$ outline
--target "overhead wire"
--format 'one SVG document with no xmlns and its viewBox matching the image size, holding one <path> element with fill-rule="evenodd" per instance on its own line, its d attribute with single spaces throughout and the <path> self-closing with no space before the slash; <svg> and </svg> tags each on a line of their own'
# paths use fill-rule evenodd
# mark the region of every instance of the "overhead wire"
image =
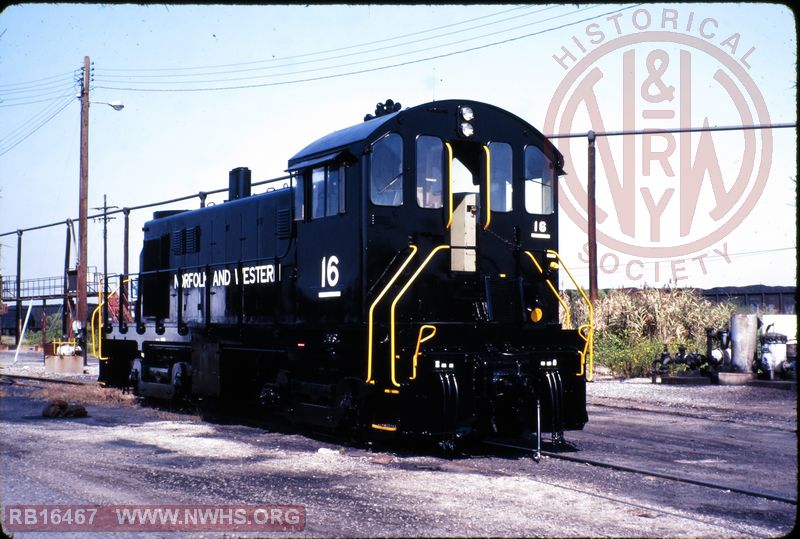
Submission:
<svg viewBox="0 0 800 539">
<path fill-rule="evenodd" d="M 72 85 L 66 86 L 63 85 L 59 87 L 51 89 L 45 92 L 16 97 L 0 97 L 0 107 L 19 106 L 19 105 L 28 104 L 36 102 L 46 101 L 47 99 L 36 101 L 32 101 L 40 98 L 44 98 L 48 96 L 57 96 L 50 99 L 58 99 L 68 88 L 71 92 Z M 18 103 L 11 103 L 13 102 L 20 102 Z"/>
<path fill-rule="evenodd" d="M 156 68 L 106 68 L 102 71 L 124 71 L 128 72 L 137 71 L 177 71 L 211 69 L 241 66 L 290 60 L 323 54 L 354 49 L 397 40 L 447 28 L 458 26 L 479 20 L 482 20 L 522 9 L 529 9 L 531 6 L 524 5 L 501 11 L 495 13 L 431 28 L 414 32 L 367 42 L 330 49 L 282 57 L 227 64 L 221 64 L 204 66 L 184 67 Z"/>
<path fill-rule="evenodd" d="M 69 95 L 63 95 L 59 101 L 58 98 L 51 100 L 51 104 L 45 107 L 32 117 L 29 118 L 1 138 L 0 139 L 0 156 L 4 155 L 14 148 L 56 117 L 61 112 L 75 100 L 74 96 L 71 91 Z"/>
<path fill-rule="evenodd" d="M 73 77 L 73 84 L 78 84 L 77 74 L 79 70 L 22 82 L 4 84 L 0 85 L 0 108 L 14 107 L 42 103 L 49 103 L 46 107 L 6 134 L 0 140 L 0 155 L 3 155 L 26 139 L 64 110 L 69 102 L 63 92 L 64 77 Z M 418 31 L 349 46 L 302 54 L 279 59 L 284 62 L 290 58 L 311 57 L 328 53 L 327 57 L 300 63 L 316 63 L 369 53 L 373 54 L 378 51 L 441 38 L 452 34 L 438 34 L 424 38 L 377 49 L 361 50 L 344 55 L 330 56 L 330 53 L 358 49 L 376 44 L 393 42 L 410 37 L 423 35 L 480 21 L 488 21 L 494 18 L 524 9 L 530 12 L 520 15 L 525 16 L 538 14 L 553 7 L 539 8 L 531 10 L 529 6 L 518 6 L 499 12 Z M 368 62 L 376 62 L 399 56 L 414 54 L 461 43 L 467 40 L 461 40 L 431 47 L 358 62 L 289 73 L 289 75 L 296 75 L 300 73 L 335 69 Z M 461 29 L 452 33 L 461 33 L 499 24 L 511 20 L 518 20 L 519 16 L 486 22 Z M 203 82 L 230 82 L 236 80 L 256 80 L 265 76 L 234 79 L 223 79 Z M 518 27 L 471 38 L 476 39 L 516 30 Z M 572 12 L 539 21 L 535 24 L 573 14 Z M 226 65 L 231 66 L 252 65 L 248 62 Z M 92 87 L 114 89 L 116 88 L 98 85 Z M 272 77 L 283 76 L 288 74 L 277 74 Z M 589 8 L 580 8 L 579 12 Z M 200 81 L 190 81 L 195 84 Z"/>
<path fill-rule="evenodd" d="M 719 259 L 730 260 L 730 259 L 790 251 L 796 251 L 796 245 L 789 247 L 779 247 L 768 249 L 731 253 L 726 252 L 723 254 L 706 254 L 703 258 L 704 261 L 713 261 Z M 588 274 L 589 268 L 589 264 L 584 265 L 570 265 L 570 271 L 575 275 Z M 646 261 L 633 258 L 637 261 L 641 263 L 643 267 L 654 267 L 670 260 L 654 260 Z M 619 265 L 622 266 L 625 259 L 621 258 Z M 694 260 L 698 258 L 696 255 L 694 258 L 687 258 L 687 260 Z"/>
<path fill-rule="evenodd" d="M 43 92 L 54 89 L 63 88 L 64 86 L 72 83 L 74 79 L 70 77 L 71 78 L 61 78 L 60 80 L 31 86 L 8 89 L 0 89 L 0 99 L 4 96 L 10 96 L 16 94 Z"/>
<path fill-rule="evenodd" d="M 78 70 L 72 70 L 74 71 L 49 76 L 34 80 L 12 83 L 6 83 L 0 84 L 0 92 L 3 92 L 5 88 L 25 87 L 29 85 L 33 86 L 37 86 L 41 83 L 47 84 L 51 83 L 55 79 L 60 79 L 73 78 Z M 43 81 L 52 81 L 47 83 Z"/>
<path fill-rule="evenodd" d="M 505 44 L 569 27 L 604 16 L 630 9 L 639 4 L 616 9 L 556 26 L 533 32 L 459 50 L 434 55 L 402 62 L 340 73 L 282 81 L 228 86 L 219 86 L 188 88 L 140 88 L 117 86 L 97 85 L 95 88 L 122 91 L 157 92 L 192 92 L 234 90 L 267 87 L 325 80 L 385 70 L 457 55 Z M 238 79 L 224 79 L 210 82 L 230 82 Z M 262 76 L 240 79 L 243 80 L 253 80 L 266 77 Z M 202 81 L 192 81 L 196 84 Z M 428 50 L 440 47 L 432 47 Z"/>
<path fill-rule="evenodd" d="M 447 33 L 376 48 L 372 48 L 344 54 L 297 62 L 288 60 L 299 58 L 318 55 L 351 48 L 362 47 L 361 45 L 298 55 L 284 58 L 258 61 L 257 63 L 274 62 L 282 62 L 277 65 L 220 71 L 208 71 L 197 73 L 185 73 L 169 75 L 173 77 L 194 77 L 270 70 L 290 66 L 304 65 L 374 53 L 385 50 L 437 39 L 513 20 L 552 9 L 559 6 L 550 6 L 519 16 L 511 17 Z M 330 69 L 385 59 L 461 43 L 467 40 L 461 40 L 425 49 L 420 49 L 369 60 L 347 64 L 318 68 L 321 69 Z M 98 71 L 98 81 L 111 82 L 111 79 L 131 79 L 131 75 L 103 75 L 108 69 Z M 163 73 L 154 75 L 138 75 L 137 78 L 164 78 Z M 245 79 L 223 79 L 211 81 L 185 81 L 189 83 L 206 82 L 219 82 L 223 80 L 247 80 Z M 400 36 L 368 43 L 373 44 L 390 41 L 396 41 Z M 532 24 L 537 24 L 565 16 L 567 16 L 563 14 L 552 18 L 540 20 Z M 496 32 L 495 34 L 503 33 L 515 30 L 523 26 L 518 26 Z M 479 39 L 493 34 L 483 34 L 469 39 Z M 428 30 L 406 35 L 415 35 L 432 31 Z M 173 83 L 172 81 L 157 82 L 155 83 L 168 84 Z M 578 12 L 583 11 L 590 8 L 579 8 Z M 465 24 L 463 22 L 445 26 Z M 242 64 L 233 64 L 229 67 L 234 67 Z M 189 69 L 203 69 L 201 68 L 185 68 Z M 179 84 L 184 81 L 175 81 Z"/>
<path fill-rule="evenodd" d="M 30 81 L 11 83 L 0 85 L 0 109 L 5 109 L 11 107 L 19 107 L 42 103 L 48 103 L 33 115 L 28 117 L 19 124 L 0 136 L 0 156 L 4 155 L 23 142 L 56 117 L 72 103 L 76 96 L 76 87 L 79 83 L 78 75 L 79 69 L 71 72 L 53 75 Z M 9 93 L 14 97 L 8 97 Z"/>
<path fill-rule="evenodd" d="M 203 80 L 161 81 L 146 81 L 150 84 L 190 84 L 244 81 L 255 80 L 322 71 L 326 71 L 392 59 L 430 51 L 464 43 L 470 41 L 513 31 L 532 25 L 526 24 L 504 30 L 449 42 L 434 46 L 387 55 L 381 57 L 302 70 L 293 70 L 289 72 L 245 77 Z M 360 52 L 342 56 L 306 62 L 300 62 L 294 65 L 310 63 L 331 59 L 338 59 L 350 56 L 365 54 L 387 49 L 394 49 L 395 45 L 372 50 Z M 562 14 L 550 18 L 541 20 L 534 24 L 550 21 L 566 15 Z M 287 65 L 280 65 L 266 68 L 256 68 L 259 70 L 281 68 Z M 98 76 L 98 82 L 113 82 L 104 77 Z M 219 74 L 232 73 L 242 71 L 229 71 L 227 72 L 218 72 Z M 412 44 L 419 41 L 412 41 L 397 46 Z M 583 11 L 591 8 L 582 8 L 577 11 Z M 134 81 L 127 81 L 134 84 L 140 84 Z M 204 74 L 197 74 L 189 76 L 199 76 Z M 440 35 L 436 39 L 446 36 Z M 215 73 L 205 73 L 211 75 Z"/>
</svg>

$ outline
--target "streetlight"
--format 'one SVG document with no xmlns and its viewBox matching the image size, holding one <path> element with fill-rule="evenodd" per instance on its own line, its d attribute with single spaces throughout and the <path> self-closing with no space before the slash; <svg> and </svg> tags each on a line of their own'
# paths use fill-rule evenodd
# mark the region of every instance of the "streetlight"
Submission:
<svg viewBox="0 0 800 539">
<path fill-rule="evenodd" d="M 79 251 L 77 285 L 77 317 L 84 338 L 83 349 L 84 365 L 87 365 L 86 324 L 88 319 L 87 296 L 88 246 L 88 154 L 89 98 L 91 69 L 89 56 L 84 56 L 83 81 L 80 94 L 81 104 L 80 159 L 79 219 Z M 125 107 L 119 100 L 108 103 L 101 102 L 97 104 L 105 104 L 117 111 L 121 110 Z"/>
<path fill-rule="evenodd" d="M 90 102 L 93 104 L 104 104 L 109 106 L 113 108 L 114 110 L 119 111 L 123 109 L 124 108 L 124 104 L 120 101 L 118 100 L 114 100 L 116 101 L 108 102 Z"/>
</svg>

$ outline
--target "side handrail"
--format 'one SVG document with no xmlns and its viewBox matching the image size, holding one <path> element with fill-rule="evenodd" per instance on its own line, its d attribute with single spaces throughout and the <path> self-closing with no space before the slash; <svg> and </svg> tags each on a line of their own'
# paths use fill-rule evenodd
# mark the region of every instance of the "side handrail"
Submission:
<svg viewBox="0 0 800 539">
<path fill-rule="evenodd" d="M 565 322 L 566 329 L 571 329 L 571 313 L 569 307 L 563 299 L 549 279 L 544 279 L 547 285 L 555 297 L 564 309 L 565 311 Z M 532 253 L 528 251 L 523 251 L 532 261 L 539 272 L 544 276 L 544 273 L 542 268 Z"/>
<path fill-rule="evenodd" d="M 416 379 L 416 374 L 421 344 L 433 338 L 437 331 L 437 326 L 425 324 L 420 327 L 414 355 L 412 361 L 412 374 L 409 379 L 412 380 Z M 431 330 L 429 334 L 423 337 L 423 333 L 427 330 Z"/>
<path fill-rule="evenodd" d="M 368 315 L 368 338 L 367 361 L 367 373 L 366 384 L 373 384 L 376 382 L 372 379 L 373 333 L 373 319 L 374 311 L 377 305 L 399 277 L 415 255 L 418 249 L 415 245 L 410 245 L 411 251 L 409 255 L 397 271 L 371 304 Z"/>
<path fill-rule="evenodd" d="M 396 378 L 396 360 L 395 315 L 395 309 L 397 304 L 402 297 L 436 254 L 443 249 L 449 249 L 450 245 L 439 245 L 433 249 L 398 293 L 391 305 L 390 314 L 390 348 L 391 382 L 396 387 L 401 387 Z"/>
<path fill-rule="evenodd" d="M 447 142 L 444 143 L 448 153 L 447 167 L 448 189 L 448 220 L 445 228 L 448 229 L 452 226 L 454 207 L 453 184 L 452 172 L 453 150 L 451 145 Z"/>
<path fill-rule="evenodd" d="M 485 187 L 486 193 L 485 197 L 486 201 L 486 206 L 485 210 L 486 220 L 482 228 L 486 230 L 489 228 L 491 220 L 491 154 L 487 145 L 482 145 L 486 158 L 486 185 Z"/>
<path fill-rule="evenodd" d="M 582 353 L 581 370 L 578 374 L 583 376 L 584 372 L 587 352 L 588 352 L 588 370 L 586 374 L 587 381 L 592 381 L 593 377 L 593 346 L 594 324 L 593 320 L 594 316 L 592 303 L 569 270 L 564 264 L 559 254 L 553 250 L 546 250 L 547 253 L 554 256 L 560 265 L 565 271 L 571 280 L 573 284 L 579 292 L 587 305 L 589 317 L 588 331 L 585 337 L 579 329 L 579 333 L 586 342 L 584 349 Z"/>
<path fill-rule="evenodd" d="M 110 359 L 107 357 L 102 357 L 102 338 L 101 334 L 104 323 L 100 316 L 100 312 L 106 301 L 102 296 L 102 292 L 98 291 L 98 305 L 93 312 L 90 318 L 90 331 L 91 337 L 92 353 L 99 360 L 104 361 Z M 118 293 L 122 285 L 121 284 L 109 294 L 108 297 L 109 298 Z M 126 279 L 123 283 L 129 283 L 131 279 Z M 97 317 L 98 323 L 94 322 Z"/>
</svg>

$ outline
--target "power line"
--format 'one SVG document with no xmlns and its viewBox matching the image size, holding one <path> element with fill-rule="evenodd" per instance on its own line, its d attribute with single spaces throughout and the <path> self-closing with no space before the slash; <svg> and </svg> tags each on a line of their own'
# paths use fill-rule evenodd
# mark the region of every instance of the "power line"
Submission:
<svg viewBox="0 0 800 539">
<path fill-rule="evenodd" d="M 3 103 L 2 107 L 15 106 L 43 101 L 45 100 L 33 101 L 29 101 L 40 98 L 57 94 L 60 96 L 52 99 L 56 99 L 65 93 L 65 89 L 72 90 L 72 84 L 68 87 L 63 86 L 58 87 L 45 92 L 23 96 L 6 98 L 0 96 L 0 103 Z M 7 102 L 11 102 L 14 101 L 22 101 L 22 103 L 12 103 L 6 104 Z"/>
<path fill-rule="evenodd" d="M 373 41 L 331 49 L 283 57 L 228 64 L 188 67 L 156 68 L 106 68 L 102 71 L 123 71 L 127 72 L 138 71 L 173 71 L 200 70 L 243 66 L 264 63 L 291 60 L 328 53 L 337 52 L 354 49 L 397 40 L 447 28 L 458 26 L 472 22 L 489 18 L 522 9 L 526 9 L 530 6 L 519 6 L 510 9 L 501 11 L 496 13 L 436 27 Z M 545 10 L 538 10 L 533 13 L 544 11 Z M 545 9 L 550 9 L 557 6 L 553 6 Z"/>
<path fill-rule="evenodd" d="M 16 140 L 6 147 L 0 146 L 0 156 L 4 155 L 14 148 L 56 117 L 61 112 L 73 101 L 73 97 L 71 95 L 69 98 L 64 100 L 62 105 L 49 116 L 20 136 Z M 12 133 L 20 130 L 27 126 L 27 124 L 33 121 L 32 119 L 17 128 Z M 6 136 L 3 140 L 10 138 L 10 136 Z"/>
<path fill-rule="evenodd" d="M 712 261 L 716 259 L 729 259 L 768 254 L 789 251 L 796 251 L 796 246 L 790 247 L 782 247 L 752 251 L 748 251 L 736 253 L 712 254 L 706 254 L 703 258 L 704 261 Z M 664 259 L 654 260 L 646 262 L 636 257 L 631 260 L 636 260 L 644 267 L 654 267 L 665 262 L 673 260 L 671 259 Z M 579 265 L 577 266 L 570 266 L 570 271 L 574 274 L 581 274 L 588 271 L 589 265 Z M 620 257 L 619 266 L 622 266 L 624 258 Z M 693 260 L 698 257 L 687 257 L 686 260 Z M 617 255 L 616 252 L 611 251 L 605 254 L 612 254 Z"/>
<path fill-rule="evenodd" d="M 45 81 L 52 81 L 53 79 L 57 79 L 67 77 L 73 78 L 77 72 L 77 70 L 73 70 L 73 71 L 50 76 L 30 81 L 11 83 L 0 84 L 0 90 L 8 88 L 13 88 L 21 86 L 24 87 L 28 86 L 35 87 L 39 84 L 36 83 L 41 83 Z"/>
<path fill-rule="evenodd" d="M 639 4 L 609 11 L 604 13 L 535 32 L 533 32 L 486 44 L 478 45 L 464 49 L 413 60 L 387 65 L 335 74 L 283 81 L 233 86 L 203 87 L 197 88 L 137 88 L 99 85 L 95 88 L 123 91 L 156 92 L 191 92 L 232 90 L 258 88 L 325 80 L 385 70 L 462 54 L 505 44 L 569 27 L 604 16 L 630 9 L 639 5 Z"/>
<path fill-rule="evenodd" d="M 46 100 L 50 104 L 40 110 L 35 114 L 25 120 L 15 128 L 8 132 L 0 138 L 0 142 L 4 141 L 10 138 L 18 132 L 24 130 L 28 125 L 36 122 L 39 118 L 47 115 L 64 102 L 66 98 L 72 99 L 73 95 L 72 91 L 63 94 L 57 98 Z"/>
<path fill-rule="evenodd" d="M 423 48 L 389 55 L 381 57 L 302 70 L 293 70 L 289 72 L 246 77 L 203 80 L 183 80 L 147 81 L 140 84 L 187 84 L 210 83 L 254 80 L 306 73 L 311 73 L 376 62 L 430 51 L 464 43 L 513 31 L 531 26 L 530 24 L 525 24 L 500 31 Z M 387 49 L 394 49 L 399 46 L 416 43 L 420 40 L 391 46 L 339 56 L 304 62 L 294 63 L 293 66 L 330 60 L 337 60 L 345 57 L 366 54 Z M 271 69 L 286 67 L 286 64 L 262 68 L 255 68 L 248 70 L 227 71 L 223 72 L 190 74 L 176 76 L 195 76 L 232 73 L 247 71 Z M 539 21 L 536 24 L 564 17 L 571 14 L 562 14 Z M 107 77 L 98 76 L 98 82 L 115 82 Z M 436 38 L 448 36 L 444 34 L 433 37 Z M 139 84 L 141 83 L 129 80 L 128 83 Z M 582 8 L 577 11 L 584 11 L 591 8 Z"/>
<path fill-rule="evenodd" d="M 7 96 L 17 94 L 24 94 L 34 92 L 44 92 L 55 89 L 62 88 L 68 85 L 74 84 L 75 79 L 71 77 L 72 78 L 63 78 L 57 81 L 37 85 L 11 89 L 0 89 L 0 96 Z"/>
<path fill-rule="evenodd" d="M 270 70 L 293 66 L 318 63 L 333 60 L 338 60 L 349 57 L 370 54 L 389 49 L 396 49 L 403 46 L 441 38 L 493 25 L 549 10 L 558 6 L 551 6 L 523 15 L 499 20 L 447 33 L 391 45 L 311 60 L 290 63 L 288 59 L 320 55 L 338 50 L 309 53 L 285 58 L 260 61 L 257 63 L 271 62 L 283 62 L 277 65 L 221 71 L 208 71 L 197 73 L 174 74 L 169 77 L 195 77 Z M 422 52 L 464 42 L 468 40 L 461 40 L 427 48 L 404 52 L 378 58 L 302 71 L 295 71 L 273 75 L 278 76 L 331 69 L 375 61 Z M 150 83 L 167 84 L 222 82 L 241 80 L 248 80 L 270 76 L 270 75 L 252 77 L 194 81 L 146 81 Z M 98 70 L 98 81 L 109 82 L 121 79 L 131 81 L 131 75 L 102 75 L 106 70 Z M 162 73 L 155 75 L 140 75 L 135 78 L 142 79 L 166 78 Z M 563 14 L 533 23 L 537 24 L 566 16 L 571 14 Z M 495 34 L 509 32 L 531 24 L 528 24 L 495 32 Z M 395 37 L 373 42 L 377 43 L 396 40 L 400 37 Z M 483 34 L 469 39 L 479 39 L 493 34 Z M 580 8 L 578 12 L 587 10 L 592 8 Z M 424 31 L 406 35 L 413 35 L 429 31 Z M 344 49 L 355 48 L 355 47 L 344 47 Z M 203 69 L 201 68 L 186 68 L 190 69 Z M 242 64 L 231 64 L 237 66 Z"/>
</svg>

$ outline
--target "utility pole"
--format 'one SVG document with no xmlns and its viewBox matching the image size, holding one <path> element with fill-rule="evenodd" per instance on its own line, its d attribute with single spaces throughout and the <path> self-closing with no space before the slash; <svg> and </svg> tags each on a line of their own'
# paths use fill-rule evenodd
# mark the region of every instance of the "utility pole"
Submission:
<svg viewBox="0 0 800 539">
<path fill-rule="evenodd" d="M 110 327 L 109 320 L 109 311 L 108 302 L 109 296 L 108 275 L 107 252 L 107 222 L 116 218 L 113 217 L 108 217 L 108 210 L 117 208 L 117 206 L 107 206 L 107 195 L 104 194 L 103 199 L 104 202 L 103 207 L 92 208 L 96 210 L 103 210 L 103 295 L 104 299 L 103 304 L 103 326 L 106 330 Z"/>
<path fill-rule="evenodd" d="M 587 209 L 589 274 L 589 297 L 592 304 L 596 304 L 598 297 L 597 254 L 596 217 L 596 185 L 595 142 L 596 136 L 595 132 L 590 130 L 587 134 L 588 142 L 588 176 L 587 185 L 588 205 Z"/>
<path fill-rule="evenodd" d="M 89 118 L 90 80 L 91 69 L 89 56 L 85 56 L 84 61 L 81 91 L 80 166 L 79 213 L 79 255 L 77 271 L 77 318 L 80 324 L 83 341 L 83 347 L 84 366 L 87 362 L 87 330 L 86 326 L 88 321 L 87 294 L 88 248 L 88 136 Z"/>
</svg>

